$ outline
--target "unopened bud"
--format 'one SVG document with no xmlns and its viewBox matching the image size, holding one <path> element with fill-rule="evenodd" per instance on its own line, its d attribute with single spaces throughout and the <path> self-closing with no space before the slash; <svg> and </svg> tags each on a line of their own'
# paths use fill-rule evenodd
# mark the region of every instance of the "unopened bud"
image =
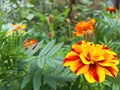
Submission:
<svg viewBox="0 0 120 90">
<path fill-rule="evenodd" d="M 95 35 L 93 30 L 88 30 L 85 34 L 85 40 L 88 41 L 92 41 Z"/>
<path fill-rule="evenodd" d="M 70 18 L 66 19 L 66 22 L 69 24 L 71 24 L 71 20 L 69 19 Z"/>
<path fill-rule="evenodd" d="M 49 15 L 49 22 L 52 23 L 54 22 L 54 16 L 53 15 Z"/>
<path fill-rule="evenodd" d="M 49 32 L 48 34 L 51 39 L 53 38 L 53 36 L 52 32 Z"/>
</svg>

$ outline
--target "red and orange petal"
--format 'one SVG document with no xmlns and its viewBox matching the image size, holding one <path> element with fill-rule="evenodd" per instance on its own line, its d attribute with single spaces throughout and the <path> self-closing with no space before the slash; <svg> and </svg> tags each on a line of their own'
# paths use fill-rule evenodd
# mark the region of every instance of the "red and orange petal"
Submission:
<svg viewBox="0 0 120 90">
<path fill-rule="evenodd" d="M 88 72 L 84 73 L 84 75 L 87 81 L 91 83 L 98 82 L 103 82 L 105 79 L 105 72 L 104 68 L 96 64 L 90 64 Z"/>
<path fill-rule="evenodd" d="M 95 44 L 91 42 L 83 41 L 80 42 L 76 44 L 72 45 L 72 49 L 66 56 L 64 60 L 64 66 L 70 66 L 70 68 L 76 75 L 83 74 L 84 74 L 84 75 L 88 82 L 92 83 L 95 82 L 103 82 L 105 79 L 105 75 L 108 75 L 114 77 L 112 78 L 116 78 L 118 71 L 119 71 L 116 65 L 118 65 L 119 61 L 118 63 L 118 57 L 116 53 L 110 50 L 107 46 L 103 45 Z"/>
<path fill-rule="evenodd" d="M 24 42 L 23 42 L 25 49 L 27 49 L 34 44 L 35 44 L 35 48 L 38 42 L 37 40 L 33 40 L 29 39 L 27 40 Z"/>
<path fill-rule="evenodd" d="M 74 29 L 75 30 L 74 35 L 75 36 L 80 36 L 84 35 L 86 31 L 91 30 L 95 30 L 95 27 L 94 26 L 96 21 L 94 20 L 96 19 L 92 19 L 87 22 L 88 21 L 82 21 L 77 24 L 76 25 Z"/>
<path fill-rule="evenodd" d="M 106 11 L 113 12 L 115 13 L 116 12 L 116 8 L 112 6 L 107 8 L 106 7 Z"/>
</svg>

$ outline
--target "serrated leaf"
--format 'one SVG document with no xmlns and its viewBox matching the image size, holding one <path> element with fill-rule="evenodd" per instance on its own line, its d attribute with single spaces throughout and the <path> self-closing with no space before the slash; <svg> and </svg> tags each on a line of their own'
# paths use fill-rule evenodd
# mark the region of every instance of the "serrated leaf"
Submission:
<svg viewBox="0 0 120 90">
<path fill-rule="evenodd" d="M 29 53 L 30 56 L 36 53 L 40 48 L 43 43 L 43 39 L 42 41 L 38 43 L 39 44 L 35 47 L 36 48 Z"/>
<path fill-rule="evenodd" d="M 31 75 L 29 74 L 27 74 L 24 78 L 21 85 L 21 89 L 23 89 L 27 84 L 30 80 L 31 79 Z"/>
<path fill-rule="evenodd" d="M 61 43 L 57 45 L 52 49 L 48 52 L 47 56 L 52 56 L 53 55 L 62 47 L 63 43 Z"/>
<path fill-rule="evenodd" d="M 39 54 L 39 56 L 43 56 L 43 55 L 47 54 L 47 53 L 52 47 L 55 42 L 55 40 L 50 41 L 44 48 L 43 48 Z"/>
<path fill-rule="evenodd" d="M 40 70 L 37 70 L 33 76 L 33 89 L 36 90 L 40 90 L 41 82 L 41 77 L 42 79 L 41 72 Z"/>
</svg>

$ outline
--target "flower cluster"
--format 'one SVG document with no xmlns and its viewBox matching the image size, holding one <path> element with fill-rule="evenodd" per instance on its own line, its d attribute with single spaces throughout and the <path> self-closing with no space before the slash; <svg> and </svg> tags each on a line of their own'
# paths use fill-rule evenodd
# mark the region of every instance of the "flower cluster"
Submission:
<svg viewBox="0 0 120 90">
<path fill-rule="evenodd" d="M 74 29 L 77 31 L 74 32 L 74 36 L 81 36 L 85 34 L 86 32 L 90 30 L 91 31 L 95 30 L 95 26 L 94 28 L 95 24 L 95 21 L 96 23 L 95 19 L 92 19 L 87 22 L 88 21 L 82 21 L 77 24 L 76 25 Z"/>
<path fill-rule="evenodd" d="M 105 76 L 108 75 L 114 77 L 112 78 L 116 78 L 117 74 L 119 70 L 118 70 L 117 66 L 119 62 L 118 61 L 118 57 L 116 53 L 112 51 L 105 45 L 95 44 L 91 42 L 83 41 L 80 42 L 76 44 L 72 45 L 72 49 L 66 56 L 64 60 L 64 66 L 70 66 L 70 69 L 77 75 L 83 74 L 87 81 L 91 83 L 98 82 L 103 82 L 105 80 Z"/>
<path fill-rule="evenodd" d="M 24 30 L 26 27 L 26 25 L 24 24 L 12 24 L 12 28 L 14 28 L 8 32 L 8 35 L 11 35 L 15 32 L 17 32 L 23 35 L 27 32 Z"/>
<path fill-rule="evenodd" d="M 27 49 L 31 47 L 32 45 L 36 45 L 33 47 L 33 49 L 37 46 L 38 42 L 38 40 L 32 39 L 34 40 L 28 39 L 27 40 L 23 42 L 25 50 L 26 49 Z"/>
</svg>

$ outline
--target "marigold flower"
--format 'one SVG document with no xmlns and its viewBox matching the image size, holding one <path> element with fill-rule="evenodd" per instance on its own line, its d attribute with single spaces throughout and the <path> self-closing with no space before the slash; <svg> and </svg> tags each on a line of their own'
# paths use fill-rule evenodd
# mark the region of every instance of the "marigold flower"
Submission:
<svg viewBox="0 0 120 90">
<path fill-rule="evenodd" d="M 15 32 L 19 32 L 18 33 L 23 35 L 27 32 L 24 30 L 26 27 L 26 25 L 24 24 L 12 24 L 12 25 L 14 29 L 10 31 L 9 30 L 7 34 L 10 35 L 11 35 Z"/>
<path fill-rule="evenodd" d="M 92 19 L 87 22 L 88 21 L 82 21 L 77 24 L 74 29 L 77 31 L 75 33 L 74 31 L 74 36 L 81 36 L 85 34 L 87 32 L 85 31 L 91 30 L 95 30 L 95 27 L 94 26 L 96 21 L 94 20 L 96 19 Z"/>
<path fill-rule="evenodd" d="M 31 47 L 31 46 L 35 44 L 35 47 L 34 45 L 33 49 L 37 46 L 38 42 L 38 40 L 36 40 L 32 39 L 34 40 L 28 39 L 24 42 L 23 42 L 25 49 L 27 49 Z"/>
<path fill-rule="evenodd" d="M 119 62 L 118 61 L 118 57 L 116 53 L 112 51 L 105 45 L 93 44 L 95 43 L 84 41 L 82 41 L 76 44 L 72 45 L 72 49 L 66 56 L 64 60 L 64 66 L 70 66 L 70 69 L 77 75 L 83 74 L 86 79 L 89 83 L 99 82 L 103 82 L 105 80 L 105 76 L 108 75 L 114 77 L 112 78 L 116 78 L 118 71 L 119 71 L 117 66 Z"/>
<path fill-rule="evenodd" d="M 111 12 L 115 13 L 116 12 L 116 8 L 112 6 L 111 6 L 107 8 L 106 7 L 106 11 L 110 11 L 108 12 L 113 13 Z"/>
</svg>

